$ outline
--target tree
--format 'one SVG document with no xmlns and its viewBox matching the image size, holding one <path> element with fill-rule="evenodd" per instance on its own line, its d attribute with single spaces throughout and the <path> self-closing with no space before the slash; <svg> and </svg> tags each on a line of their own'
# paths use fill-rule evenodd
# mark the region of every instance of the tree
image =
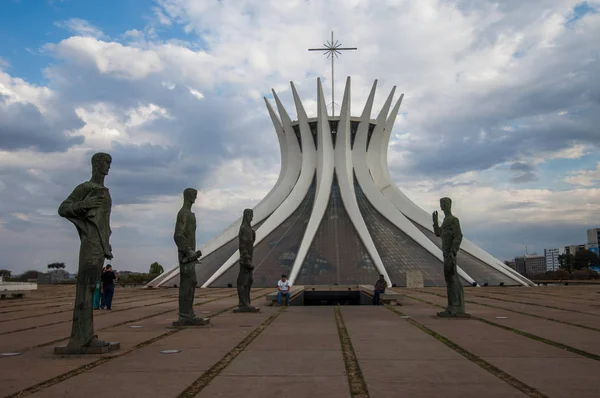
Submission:
<svg viewBox="0 0 600 398">
<path fill-rule="evenodd" d="M 60 263 L 57 262 L 49 264 L 47 266 L 48 269 L 54 269 L 59 270 L 57 269 L 62 269 L 66 268 L 65 264 L 64 263 Z"/>
<path fill-rule="evenodd" d="M 598 255 L 594 252 L 587 250 L 578 250 L 574 257 L 573 268 L 578 270 L 586 268 L 597 265 L 599 261 L 598 259 Z"/>
<path fill-rule="evenodd" d="M 34 270 L 28 270 L 19 276 L 18 279 L 20 281 L 25 282 L 31 279 L 33 280 L 38 279 L 39 273 L 38 271 Z"/>
<path fill-rule="evenodd" d="M 155 262 L 150 265 L 149 274 L 152 275 L 159 275 L 163 273 L 164 271 L 163 267 L 157 262 Z"/>
<path fill-rule="evenodd" d="M 0 276 L 4 278 L 4 279 L 8 279 L 11 278 L 12 271 L 4 269 L 0 269 Z"/>
<path fill-rule="evenodd" d="M 574 257 L 573 255 L 569 253 L 570 254 L 562 254 L 558 256 L 559 266 L 560 268 L 565 270 L 569 272 L 569 274 L 571 274 L 573 270 L 574 266 Z"/>
</svg>

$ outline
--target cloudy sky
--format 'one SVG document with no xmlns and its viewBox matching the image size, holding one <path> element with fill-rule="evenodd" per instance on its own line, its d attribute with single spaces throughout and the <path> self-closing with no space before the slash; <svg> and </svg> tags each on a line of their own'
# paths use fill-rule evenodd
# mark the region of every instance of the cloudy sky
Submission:
<svg viewBox="0 0 600 398">
<path fill-rule="evenodd" d="M 452 196 L 466 236 L 504 261 L 524 252 L 585 242 L 585 229 L 600 226 L 600 2 L 556 0 L 454 0 L 153 0 L 0 0 L 0 267 L 19 272 L 29 269 L 44 269 L 49 262 L 65 262 L 69 271 L 77 270 L 78 237 L 72 224 L 56 215 L 58 206 L 77 184 L 89 178 L 91 153 L 105 150 L 113 155 L 113 165 L 106 182 L 113 196 L 112 237 L 115 269 L 145 271 L 154 260 L 171 267 L 176 258 L 172 235 L 175 215 L 181 204 L 181 191 L 189 185 L 201 191 L 196 208 L 199 243 L 208 240 L 261 199 L 276 182 L 280 165 L 278 142 L 262 100 L 274 87 L 294 116 L 289 81 L 295 81 L 309 113 L 316 114 L 316 77 L 323 77 L 326 90 L 330 85 L 330 65 L 322 55 L 306 51 L 325 42 L 332 29 L 342 44 L 360 48 L 344 54 L 336 65 L 339 99 L 344 76 L 352 76 L 353 113 L 359 114 L 374 79 L 379 79 L 376 112 L 393 86 L 406 95 L 393 132 L 389 160 L 395 182 L 422 207 L 433 212 L 440 196 Z"/>
</svg>

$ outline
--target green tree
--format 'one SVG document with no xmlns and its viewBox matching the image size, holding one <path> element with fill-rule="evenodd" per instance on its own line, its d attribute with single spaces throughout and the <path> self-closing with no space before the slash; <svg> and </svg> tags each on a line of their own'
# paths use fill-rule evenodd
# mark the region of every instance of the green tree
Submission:
<svg viewBox="0 0 600 398">
<path fill-rule="evenodd" d="M 55 263 L 48 264 L 47 267 L 49 269 L 54 269 L 58 270 L 59 269 L 63 269 L 66 267 L 64 263 L 60 262 L 62 263 L 55 262 Z"/>
<path fill-rule="evenodd" d="M 598 255 L 594 252 L 587 250 L 578 250 L 574 257 L 574 261 L 573 265 L 574 269 L 578 270 L 586 268 L 597 265 L 599 260 L 598 259 Z"/>
<path fill-rule="evenodd" d="M 155 276 L 162 274 L 164 271 L 162 265 L 157 262 L 155 262 L 150 265 L 149 274 L 152 275 L 157 275 Z"/>
<path fill-rule="evenodd" d="M 575 260 L 573 255 L 569 253 L 570 254 L 563 254 L 559 255 L 558 259 L 559 263 L 559 267 L 564 270 L 565 270 L 571 274 L 574 268 L 574 260 Z"/>
<path fill-rule="evenodd" d="M 10 270 L 4 269 L 0 269 L 0 276 L 1 276 L 5 279 L 11 278 L 12 272 Z"/>
</svg>

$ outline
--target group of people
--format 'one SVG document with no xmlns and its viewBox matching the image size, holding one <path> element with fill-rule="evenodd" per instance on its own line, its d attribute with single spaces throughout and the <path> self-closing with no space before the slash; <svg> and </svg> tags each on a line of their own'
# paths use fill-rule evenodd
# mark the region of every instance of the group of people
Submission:
<svg viewBox="0 0 600 398">
<path fill-rule="evenodd" d="M 103 267 L 100 280 L 96 284 L 93 300 L 93 309 L 102 309 L 111 310 L 112 305 L 112 301 L 114 293 L 114 282 L 119 278 L 112 269 L 112 265 L 109 264 Z"/>
</svg>

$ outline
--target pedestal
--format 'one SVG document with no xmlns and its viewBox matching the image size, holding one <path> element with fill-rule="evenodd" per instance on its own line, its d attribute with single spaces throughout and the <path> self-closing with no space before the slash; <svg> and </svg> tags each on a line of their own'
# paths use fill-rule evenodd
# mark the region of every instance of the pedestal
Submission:
<svg viewBox="0 0 600 398">
<path fill-rule="evenodd" d="M 206 317 L 207 318 L 198 318 L 191 320 L 181 321 L 179 320 L 172 323 L 173 327 L 211 327 L 210 318 Z"/>
<path fill-rule="evenodd" d="M 97 354 L 104 354 L 110 352 L 115 351 L 120 349 L 120 342 L 110 342 L 108 345 L 104 346 L 73 347 L 66 346 L 60 346 L 54 347 L 54 355 L 74 355 Z"/>
<path fill-rule="evenodd" d="M 444 312 L 439 312 L 437 313 L 437 317 L 443 319 L 470 319 L 471 315 L 467 313 L 465 313 L 453 314 L 446 311 L 442 311 Z"/>
<path fill-rule="evenodd" d="M 260 312 L 260 308 L 259 307 L 249 306 L 245 306 L 243 307 L 237 307 L 232 311 L 235 313 L 256 313 Z"/>
</svg>

